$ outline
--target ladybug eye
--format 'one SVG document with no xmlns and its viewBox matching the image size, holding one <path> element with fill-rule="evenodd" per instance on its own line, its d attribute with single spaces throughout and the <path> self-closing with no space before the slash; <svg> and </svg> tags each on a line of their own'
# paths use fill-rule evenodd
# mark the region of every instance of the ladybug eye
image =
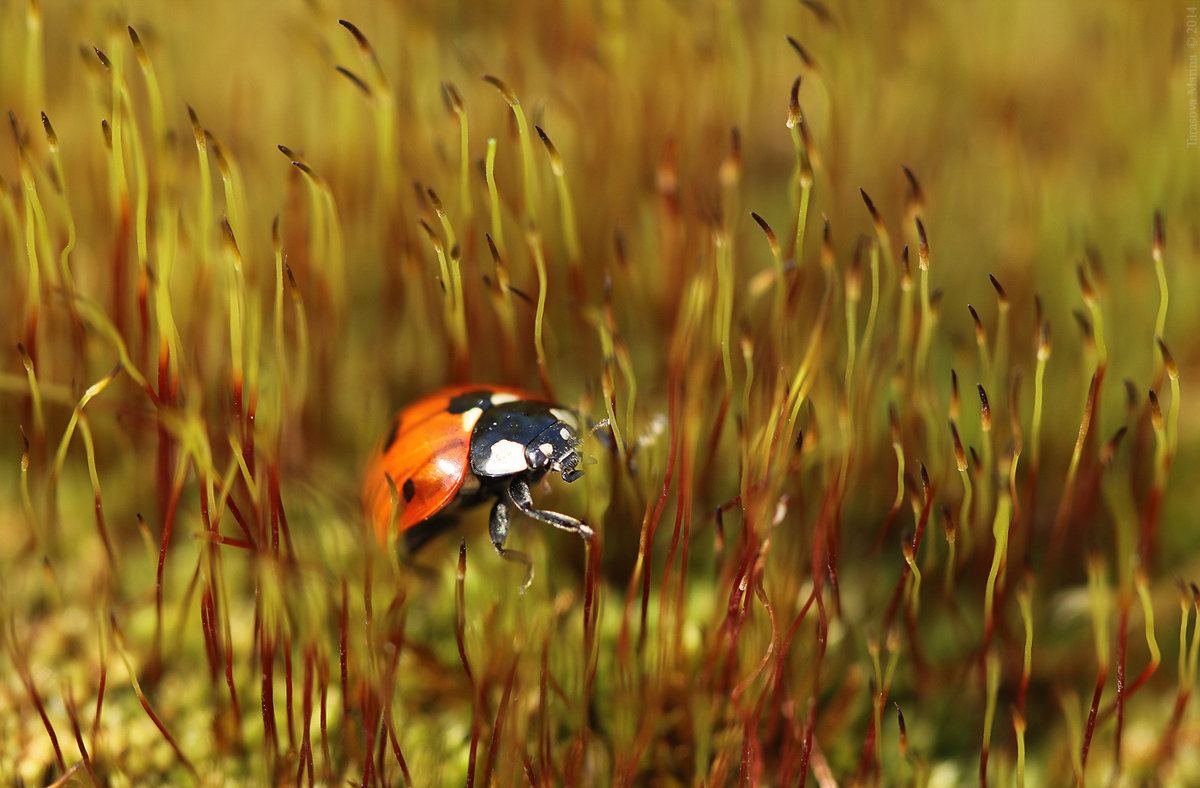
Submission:
<svg viewBox="0 0 1200 788">
<path fill-rule="evenodd" d="M 563 480 L 568 483 L 573 482 L 583 474 L 583 471 L 579 469 L 573 469 L 568 471 L 564 471 L 562 475 Z"/>
<path fill-rule="evenodd" d="M 541 444 L 528 446 L 525 451 L 525 462 L 529 469 L 534 470 L 544 469 L 550 464 L 552 457 L 551 447 L 544 443 Z"/>
</svg>

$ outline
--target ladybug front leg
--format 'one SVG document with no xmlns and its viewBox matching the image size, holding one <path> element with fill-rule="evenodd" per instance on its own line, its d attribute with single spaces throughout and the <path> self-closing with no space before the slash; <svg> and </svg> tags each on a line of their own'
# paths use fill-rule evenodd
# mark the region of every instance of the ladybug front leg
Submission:
<svg viewBox="0 0 1200 788">
<path fill-rule="evenodd" d="M 590 541 L 595 531 L 581 520 L 556 512 L 532 508 L 532 498 L 528 483 L 522 479 L 518 478 L 512 481 L 508 489 L 509 500 L 524 513 L 533 518 L 547 523 L 557 528 L 576 533 L 586 541 Z M 504 516 L 507 520 L 507 511 Z"/>
<path fill-rule="evenodd" d="M 489 532 L 494 548 L 499 555 L 506 560 L 524 565 L 527 570 L 527 576 L 523 586 L 522 591 L 531 585 L 534 573 L 532 561 L 526 553 L 505 548 L 509 527 L 508 504 L 502 496 L 496 502 L 491 511 L 489 527 Z"/>
</svg>

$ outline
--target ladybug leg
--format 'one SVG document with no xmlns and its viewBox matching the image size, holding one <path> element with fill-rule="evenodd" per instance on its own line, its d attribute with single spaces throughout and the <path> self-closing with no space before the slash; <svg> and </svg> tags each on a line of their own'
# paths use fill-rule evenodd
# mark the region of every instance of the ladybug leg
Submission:
<svg viewBox="0 0 1200 788">
<path fill-rule="evenodd" d="M 497 553 L 506 560 L 525 565 L 527 569 L 527 576 L 521 591 L 529 587 L 533 579 L 533 564 L 528 555 L 524 552 L 508 549 L 504 547 L 507 538 L 509 526 L 508 509 L 508 504 L 502 496 L 496 502 L 491 511 L 489 527 L 489 534 L 494 547 Z"/>
<path fill-rule="evenodd" d="M 508 496 L 512 503 L 525 514 L 535 519 L 542 521 L 560 529 L 576 533 L 587 542 L 594 534 L 594 530 L 581 520 L 554 511 L 534 509 L 528 483 L 522 479 L 518 478 L 512 481 L 508 489 Z"/>
</svg>

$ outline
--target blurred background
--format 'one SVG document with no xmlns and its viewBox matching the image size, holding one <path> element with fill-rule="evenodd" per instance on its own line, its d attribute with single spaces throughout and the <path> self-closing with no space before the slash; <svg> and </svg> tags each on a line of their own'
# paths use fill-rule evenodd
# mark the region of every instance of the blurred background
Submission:
<svg viewBox="0 0 1200 788">
<path fill-rule="evenodd" d="M 0 696 L 0 776 L 9 781 L 174 782 L 217 757 L 201 782 L 600 784 L 915 784 L 1115 782 L 1188 786 L 1198 777 L 1194 623 L 1200 423 L 1188 380 L 1197 366 L 1200 163 L 1196 12 L 1184 3 L 672 2 L 465 3 L 78 3 L 0 2 L 0 100 L 13 128 L 0 136 L 3 368 L 0 372 L 0 638 L 9 667 Z M 361 469 L 398 407 L 440 385 L 469 380 L 523 385 L 614 424 L 581 488 L 535 491 L 539 505 L 584 514 L 603 534 L 589 553 L 570 536 L 522 526 L 515 539 L 535 556 L 536 585 L 519 595 L 519 571 L 494 559 L 479 513 L 416 557 L 370 541 L 359 507 Z M 1012 559 L 992 541 L 995 522 L 1014 534 Z M 917 217 L 927 232 L 929 272 L 919 271 Z M 949 422 L 956 421 L 970 469 L 961 475 Z M 980 415 L 976 382 L 989 391 L 996 427 Z M 455 585 L 460 536 L 471 568 Z M 1039 336 L 1050 355 L 1037 390 Z M 795 79 L 800 123 L 788 122 Z"/>
</svg>

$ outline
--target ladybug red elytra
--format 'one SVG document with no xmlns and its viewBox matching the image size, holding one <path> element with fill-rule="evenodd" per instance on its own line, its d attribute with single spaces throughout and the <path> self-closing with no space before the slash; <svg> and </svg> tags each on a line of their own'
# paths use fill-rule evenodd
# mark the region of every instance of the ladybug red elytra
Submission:
<svg viewBox="0 0 1200 788">
<path fill-rule="evenodd" d="M 395 527 L 411 551 L 438 534 L 450 523 L 453 511 L 494 499 L 488 532 L 499 556 L 529 565 L 528 556 L 506 548 L 510 508 L 589 540 L 595 531 L 580 520 L 558 512 L 534 509 L 529 486 L 550 472 L 559 473 L 564 481 L 572 482 L 582 474 L 578 418 L 574 413 L 535 394 L 513 387 L 475 384 L 448 387 L 425 396 L 397 413 L 387 437 L 368 462 L 363 491 L 363 505 L 381 544 L 386 542 L 390 528 Z"/>
</svg>

